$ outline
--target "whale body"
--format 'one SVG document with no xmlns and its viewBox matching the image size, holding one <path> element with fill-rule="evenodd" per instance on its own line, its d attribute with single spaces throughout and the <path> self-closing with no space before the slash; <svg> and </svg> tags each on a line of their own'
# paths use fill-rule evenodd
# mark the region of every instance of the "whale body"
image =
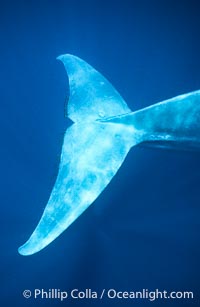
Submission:
<svg viewBox="0 0 200 307">
<path fill-rule="evenodd" d="M 74 122 L 66 131 L 63 142 L 58 175 L 44 212 L 36 228 L 26 243 L 17 250 L 22 255 L 30 255 L 40 251 L 53 241 L 77 219 L 96 199 L 109 183 L 119 169 L 131 148 L 136 145 L 185 150 L 200 150 L 200 90 L 175 97 L 140 110 L 132 112 L 118 92 L 114 88 L 104 77 L 86 62 L 75 56 L 67 54 L 57 57 L 63 62 L 69 78 L 69 88 L 70 92 L 67 111 L 69 118 Z"/>
</svg>

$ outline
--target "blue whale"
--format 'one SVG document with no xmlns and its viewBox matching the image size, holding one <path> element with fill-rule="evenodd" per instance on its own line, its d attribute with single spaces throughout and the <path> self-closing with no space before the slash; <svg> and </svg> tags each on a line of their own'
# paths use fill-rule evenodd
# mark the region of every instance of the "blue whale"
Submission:
<svg viewBox="0 0 200 307">
<path fill-rule="evenodd" d="M 17 250 L 22 255 L 30 255 L 40 251 L 53 241 L 77 219 L 96 199 L 109 183 L 119 169 L 131 148 L 137 145 L 186 150 L 200 150 L 200 91 L 191 92 L 153 105 L 135 112 L 131 111 L 121 96 L 104 77 L 86 62 L 75 56 L 67 54 L 57 57 L 65 66 L 69 79 L 69 87 L 70 93 L 67 110 L 69 118 L 74 122 L 65 132 L 60 161 L 58 175 L 44 212 L 36 228 L 26 243 Z"/>
</svg>

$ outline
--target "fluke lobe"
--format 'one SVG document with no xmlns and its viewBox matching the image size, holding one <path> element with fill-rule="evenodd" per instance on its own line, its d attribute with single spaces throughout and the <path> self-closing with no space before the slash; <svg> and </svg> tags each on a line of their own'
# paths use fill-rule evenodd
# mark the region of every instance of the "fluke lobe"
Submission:
<svg viewBox="0 0 200 307">
<path fill-rule="evenodd" d="M 69 118 L 74 122 L 66 131 L 63 143 L 58 174 L 57 178 L 48 202 L 41 218 L 36 228 L 26 243 L 20 247 L 18 251 L 22 255 L 31 255 L 41 250 L 53 241 L 91 205 L 112 179 L 122 164 L 131 147 L 140 144 L 144 146 L 152 146 L 165 148 L 189 150 L 199 150 L 200 146 L 200 91 L 191 92 L 156 104 L 133 113 L 119 94 L 104 77 L 86 62 L 75 56 L 67 54 L 57 57 L 65 66 L 69 79 L 69 87 L 70 93 L 67 111 Z"/>
</svg>

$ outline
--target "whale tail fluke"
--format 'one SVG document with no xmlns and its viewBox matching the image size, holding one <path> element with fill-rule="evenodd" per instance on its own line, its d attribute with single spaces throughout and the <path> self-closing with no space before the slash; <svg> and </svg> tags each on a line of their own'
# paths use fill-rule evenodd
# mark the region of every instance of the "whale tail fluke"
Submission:
<svg viewBox="0 0 200 307">
<path fill-rule="evenodd" d="M 176 149 L 200 149 L 200 91 L 194 92 L 176 97 L 132 113 L 125 102 L 119 94 L 105 78 L 91 66 L 79 58 L 72 55 L 63 55 L 57 58 L 62 61 L 68 73 L 70 94 L 68 105 L 68 116 L 74 122 L 67 130 L 64 137 L 58 175 L 47 205 L 37 226 L 27 242 L 19 248 L 19 254 L 24 255 L 31 255 L 43 249 L 55 239 L 77 219 L 95 200 L 110 182 L 122 164 L 131 147 L 140 144 L 146 146 L 153 146 Z"/>
<path fill-rule="evenodd" d="M 57 58 L 63 62 L 68 73 L 70 94 L 68 104 L 68 115 L 74 123 L 67 130 L 64 137 L 58 175 L 47 205 L 41 218 L 35 230 L 27 242 L 18 249 L 19 253 L 23 255 L 30 255 L 39 251 L 49 244 L 63 232 L 88 206 L 92 204 L 114 176 L 124 160 L 131 147 L 137 140 L 133 141 L 133 129 L 127 126 L 122 129 L 122 125 L 103 124 L 100 120 L 106 118 L 118 115 L 126 114 L 131 112 L 124 101 L 119 94 L 105 78 L 91 66 L 82 60 L 72 55 L 64 55 Z"/>
</svg>

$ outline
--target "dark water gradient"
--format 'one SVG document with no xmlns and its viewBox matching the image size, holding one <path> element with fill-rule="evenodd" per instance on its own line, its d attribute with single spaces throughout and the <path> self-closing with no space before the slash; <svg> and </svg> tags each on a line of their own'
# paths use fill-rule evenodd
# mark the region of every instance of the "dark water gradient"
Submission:
<svg viewBox="0 0 200 307">
<path fill-rule="evenodd" d="M 16 250 L 28 237 L 38 221 L 44 208 L 56 177 L 63 134 L 70 122 L 64 118 L 64 103 L 67 91 L 67 78 L 61 63 L 54 59 L 62 53 L 72 53 L 86 60 L 106 76 L 115 86 L 133 110 L 147 106 L 155 102 L 200 88 L 200 8 L 199 1 L 69 1 L 47 1 L 0 1 L 0 95 L 1 117 L 0 123 L 1 145 L 0 149 L 1 181 L 0 197 L 1 201 L 1 267 L 1 306 L 105 306 L 144 306 L 148 305 L 163 306 L 199 306 L 200 250 L 200 221 L 200 153 L 173 152 L 138 147 L 131 151 L 124 164 L 112 182 L 90 208 L 62 235 L 46 249 L 32 257 L 21 257 Z M 119 290 L 139 290 L 143 288 L 166 290 L 193 290 L 196 299 L 192 301 L 182 300 L 149 302 L 141 300 L 135 301 L 125 300 L 97 301 L 75 300 L 71 302 L 23 299 L 21 291 L 36 288 L 69 290 L 73 288 L 98 290 L 104 288 L 115 288 Z"/>
</svg>

